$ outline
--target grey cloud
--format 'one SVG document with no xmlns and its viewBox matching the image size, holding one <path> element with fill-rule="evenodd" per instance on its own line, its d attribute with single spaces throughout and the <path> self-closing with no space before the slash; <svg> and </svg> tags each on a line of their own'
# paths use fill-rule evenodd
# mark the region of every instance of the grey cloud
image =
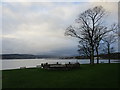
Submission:
<svg viewBox="0 0 120 90">
<path fill-rule="evenodd" d="M 75 19 L 76 19 L 80 12 L 82 12 L 90 7 L 91 7 L 92 4 L 90 3 L 81 3 L 77 4 L 73 3 L 27 3 L 23 2 L 25 3 L 8 3 L 3 5 L 3 41 L 3 53 L 19 53 L 38 54 L 46 54 L 48 53 L 52 55 L 54 54 L 59 55 L 77 55 L 77 48 L 78 40 L 74 38 L 64 36 L 65 29 L 71 24 L 73 24 Z"/>
</svg>

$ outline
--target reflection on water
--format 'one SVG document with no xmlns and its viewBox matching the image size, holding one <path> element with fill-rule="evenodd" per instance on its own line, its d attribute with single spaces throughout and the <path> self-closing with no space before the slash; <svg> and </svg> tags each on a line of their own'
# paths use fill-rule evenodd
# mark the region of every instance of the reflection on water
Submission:
<svg viewBox="0 0 120 90">
<path fill-rule="evenodd" d="M 76 59 L 68 59 L 70 60 L 66 59 L 21 59 L 23 60 L 19 59 L 16 59 L 12 60 L 2 60 L 2 68 L 0 68 L 0 70 L 3 69 L 1 70 L 12 69 L 17 69 L 21 67 L 27 67 L 27 68 L 31 67 L 35 67 L 41 64 L 42 63 L 46 63 L 46 62 L 50 63 L 54 63 L 58 62 L 62 64 L 68 63 L 69 62 L 73 63 L 78 62 L 81 64 L 89 64 L 90 62 L 90 60 L 88 59 L 78 59 L 80 60 Z M 108 60 L 101 60 L 98 62 L 103 63 L 108 63 Z M 111 60 L 111 63 L 118 63 L 120 62 L 116 62 L 120 60 Z M 98 61 L 95 60 L 94 62 L 96 63 Z"/>
</svg>

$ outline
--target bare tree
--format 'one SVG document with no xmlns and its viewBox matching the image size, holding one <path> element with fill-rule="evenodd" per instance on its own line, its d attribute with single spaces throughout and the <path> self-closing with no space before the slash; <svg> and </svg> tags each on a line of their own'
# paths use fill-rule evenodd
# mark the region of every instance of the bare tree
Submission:
<svg viewBox="0 0 120 90">
<path fill-rule="evenodd" d="M 106 36 L 107 30 L 104 34 L 103 31 L 102 33 L 100 32 L 105 30 L 108 28 L 104 27 L 99 28 L 98 26 L 97 30 L 96 37 L 95 35 L 96 39 L 95 50 L 96 51 L 97 59 L 97 65 L 99 62 L 99 50 L 100 42 L 102 39 L 102 38 Z"/>
<path fill-rule="evenodd" d="M 69 35 L 73 37 L 78 38 L 81 42 L 85 41 L 83 42 L 87 44 L 87 47 L 83 47 L 86 45 L 84 43 L 82 46 L 82 50 L 87 50 L 88 53 L 89 51 L 90 56 L 89 54 L 90 58 L 90 63 L 93 64 L 94 64 L 94 54 L 95 50 L 98 50 L 99 44 L 102 39 L 104 35 L 107 35 L 105 34 L 111 31 L 109 30 L 108 30 L 106 26 L 103 23 L 103 19 L 104 21 L 103 17 L 104 17 L 106 13 L 102 6 L 97 6 L 92 9 L 89 9 L 79 15 L 79 16 L 76 20 L 76 24 L 77 25 L 73 26 L 72 25 L 67 28 L 65 34 L 65 35 Z M 89 49 L 88 51 L 88 47 L 89 45 Z"/>
<path fill-rule="evenodd" d="M 97 65 L 99 62 L 99 48 L 100 42 L 103 38 L 108 37 L 109 34 L 107 33 L 112 33 L 113 32 L 115 38 L 116 36 L 115 32 L 117 31 L 117 27 L 118 25 L 114 23 L 114 24 L 111 25 L 110 28 L 105 27 L 97 28 L 98 30 L 97 29 L 98 33 L 96 36 L 97 40 L 96 38 L 96 44 L 95 48 L 97 57 Z M 98 32 L 103 29 L 106 29 L 108 30 L 104 33 Z M 104 31 L 105 30 L 103 30 L 103 31 Z"/>
<path fill-rule="evenodd" d="M 102 44 L 107 45 L 105 47 L 107 48 L 104 48 L 104 51 L 106 51 L 108 55 L 108 61 L 109 59 L 108 63 L 110 63 L 110 55 L 114 48 L 112 45 L 117 39 L 116 38 L 115 34 L 114 33 L 110 33 L 109 35 L 104 38 L 103 39 L 104 43 Z"/>
</svg>

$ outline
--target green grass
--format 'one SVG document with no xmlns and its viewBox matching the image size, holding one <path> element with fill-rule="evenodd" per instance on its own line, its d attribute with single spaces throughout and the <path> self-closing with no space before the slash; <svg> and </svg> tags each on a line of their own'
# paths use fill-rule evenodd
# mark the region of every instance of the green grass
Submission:
<svg viewBox="0 0 120 90">
<path fill-rule="evenodd" d="M 119 66 L 120 64 L 95 64 L 94 66 L 88 65 L 81 65 L 81 67 L 80 69 L 65 71 L 58 71 L 46 70 L 38 68 L 25 69 L 11 70 L 3 70 L 2 73 L 2 83 L 3 87 L 1 88 L 119 88 L 119 79 L 120 81 L 119 74 Z"/>
</svg>

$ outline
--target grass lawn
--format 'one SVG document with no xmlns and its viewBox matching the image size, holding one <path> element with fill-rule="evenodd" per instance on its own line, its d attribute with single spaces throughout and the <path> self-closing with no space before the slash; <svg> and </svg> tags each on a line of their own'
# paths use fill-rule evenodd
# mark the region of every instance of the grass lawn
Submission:
<svg viewBox="0 0 120 90">
<path fill-rule="evenodd" d="M 81 67 L 80 69 L 65 71 L 58 71 L 46 70 L 38 68 L 21 69 L 13 70 L 3 70 L 2 73 L 2 88 L 119 88 L 120 81 L 119 74 L 119 66 L 120 64 L 96 64 L 93 66 L 86 64 L 85 65 L 81 65 Z"/>
</svg>

